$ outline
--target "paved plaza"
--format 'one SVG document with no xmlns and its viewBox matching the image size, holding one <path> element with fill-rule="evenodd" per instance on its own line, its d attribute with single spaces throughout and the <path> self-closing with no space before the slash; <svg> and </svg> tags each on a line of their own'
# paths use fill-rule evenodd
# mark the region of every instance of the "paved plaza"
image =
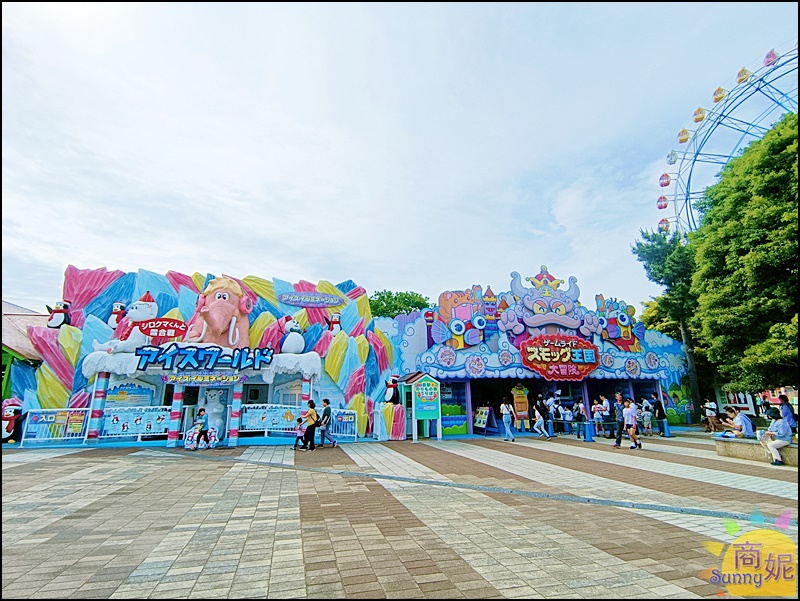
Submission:
<svg viewBox="0 0 800 601">
<path fill-rule="evenodd" d="M 490 438 L 418 442 L 358 443 L 296 453 L 288 446 L 248 446 L 192 452 L 166 448 L 2 449 L 2 598 L 686 598 L 728 596 L 707 575 L 722 560 L 708 550 L 709 543 L 731 543 L 750 528 L 775 528 L 773 521 L 788 509 L 791 521 L 785 533 L 797 543 L 798 469 L 717 456 L 711 439 L 686 431 L 673 438 L 645 437 L 643 450 L 613 449 L 609 440 L 586 443 L 566 435 L 550 441 L 519 436 L 513 444 Z M 767 525 L 751 522 L 762 514 Z"/>
</svg>

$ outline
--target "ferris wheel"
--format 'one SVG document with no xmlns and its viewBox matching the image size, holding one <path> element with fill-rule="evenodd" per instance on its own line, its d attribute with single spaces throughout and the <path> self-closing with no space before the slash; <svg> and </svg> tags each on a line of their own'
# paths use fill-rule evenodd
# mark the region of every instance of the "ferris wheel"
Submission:
<svg viewBox="0 0 800 601">
<path fill-rule="evenodd" d="M 668 168 L 677 165 L 677 171 L 663 173 L 658 180 L 663 193 L 657 200 L 657 208 L 663 210 L 672 205 L 674 215 L 659 220 L 658 229 L 666 233 L 673 227 L 683 235 L 698 228 L 700 219 L 696 207 L 697 201 L 703 198 L 706 187 L 712 184 L 723 166 L 754 140 L 760 139 L 787 112 L 798 112 L 798 51 L 796 43 L 794 48 L 782 54 L 771 49 L 764 58 L 762 66 L 753 72 L 744 67 L 739 71 L 729 90 L 718 86 L 711 98 L 713 108 L 707 110 L 701 106 L 694 113 L 691 126 L 680 130 L 676 139 L 682 150 L 671 150 L 666 157 Z"/>
</svg>

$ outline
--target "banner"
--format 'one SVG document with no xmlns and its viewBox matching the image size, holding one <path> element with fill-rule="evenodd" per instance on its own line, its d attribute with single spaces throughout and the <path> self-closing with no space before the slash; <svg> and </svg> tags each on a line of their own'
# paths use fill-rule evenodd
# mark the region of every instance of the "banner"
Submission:
<svg viewBox="0 0 800 601">
<path fill-rule="evenodd" d="M 162 382 L 175 385 L 192 386 L 217 387 L 224 387 L 239 383 L 245 382 L 248 377 L 237 373 L 201 371 L 199 372 L 163 375 L 161 378 Z"/>
<path fill-rule="evenodd" d="M 242 405 L 242 413 L 240 430 L 250 431 L 261 430 L 265 430 L 267 423 L 267 413 L 266 406 L 262 405 Z"/>
<path fill-rule="evenodd" d="M 302 416 L 300 408 L 284 405 L 267 405 L 265 410 L 266 431 L 283 431 L 294 430 L 296 427 L 296 419 Z"/>
<path fill-rule="evenodd" d="M 166 407 L 122 407 L 118 408 L 106 409 L 104 416 L 104 425 L 103 436 L 117 436 L 162 435 L 168 432 L 170 417 L 170 409 Z"/>
<path fill-rule="evenodd" d="M 520 351 L 522 362 L 525 366 L 541 375 L 547 380 L 566 381 L 581 381 L 599 365 L 599 353 L 598 348 L 586 340 L 578 337 L 558 334 L 546 334 L 537 336 L 522 343 L 520 347 Z"/>
</svg>

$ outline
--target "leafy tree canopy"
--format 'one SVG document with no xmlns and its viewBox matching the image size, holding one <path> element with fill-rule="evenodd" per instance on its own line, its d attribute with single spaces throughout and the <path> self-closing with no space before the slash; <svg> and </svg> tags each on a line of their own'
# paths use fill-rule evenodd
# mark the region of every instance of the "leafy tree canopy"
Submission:
<svg viewBox="0 0 800 601">
<path fill-rule="evenodd" d="M 370 308 L 373 316 L 378 317 L 389 317 L 393 318 L 401 314 L 407 314 L 413 311 L 431 307 L 429 298 L 415 292 L 393 292 L 386 290 L 375 292 L 370 298 L 369 296 Z"/>
<path fill-rule="evenodd" d="M 711 361 L 719 365 L 720 371 L 730 383 L 728 388 L 761 389 L 798 384 L 797 328 L 798 248 L 798 115 L 789 113 L 760 140 L 753 143 L 739 156 L 729 161 L 723 169 L 718 183 L 707 189 L 701 208 L 702 216 L 700 228 L 689 236 L 696 266 L 691 282 L 691 293 L 697 297 L 696 320 Z"/>
</svg>

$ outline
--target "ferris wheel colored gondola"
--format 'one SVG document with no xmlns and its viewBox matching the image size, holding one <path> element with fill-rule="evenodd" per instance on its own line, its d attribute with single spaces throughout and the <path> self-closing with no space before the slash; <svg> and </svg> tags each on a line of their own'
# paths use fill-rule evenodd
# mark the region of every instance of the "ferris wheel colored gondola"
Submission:
<svg viewBox="0 0 800 601">
<path fill-rule="evenodd" d="M 787 112 L 798 113 L 798 51 L 796 43 L 794 48 L 781 54 L 771 49 L 764 58 L 761 67 L 752 72 L 745 67 L 739 71 L 729 90 L 718 86 L 711 98 L 711 109 L 700 107 L 694 112 L 691 128 L 682 128 L 676 137 L 680 150 L 673 149 L 666 157 L 668 170 L 659 177 L 659 185 L 664 192 L 657 200 L 657 209 L 664 210 L 671 206 L 674 215 L 660 219 L 658 226 L 659 231 L 667 232 L 674 226 L 677 232 L 684 235 L 700 226 L 696 203 L 703 198 L 706 187 L 712 184 L 724 165 L 755 140 L 759 139 Z"/>
</svg>

